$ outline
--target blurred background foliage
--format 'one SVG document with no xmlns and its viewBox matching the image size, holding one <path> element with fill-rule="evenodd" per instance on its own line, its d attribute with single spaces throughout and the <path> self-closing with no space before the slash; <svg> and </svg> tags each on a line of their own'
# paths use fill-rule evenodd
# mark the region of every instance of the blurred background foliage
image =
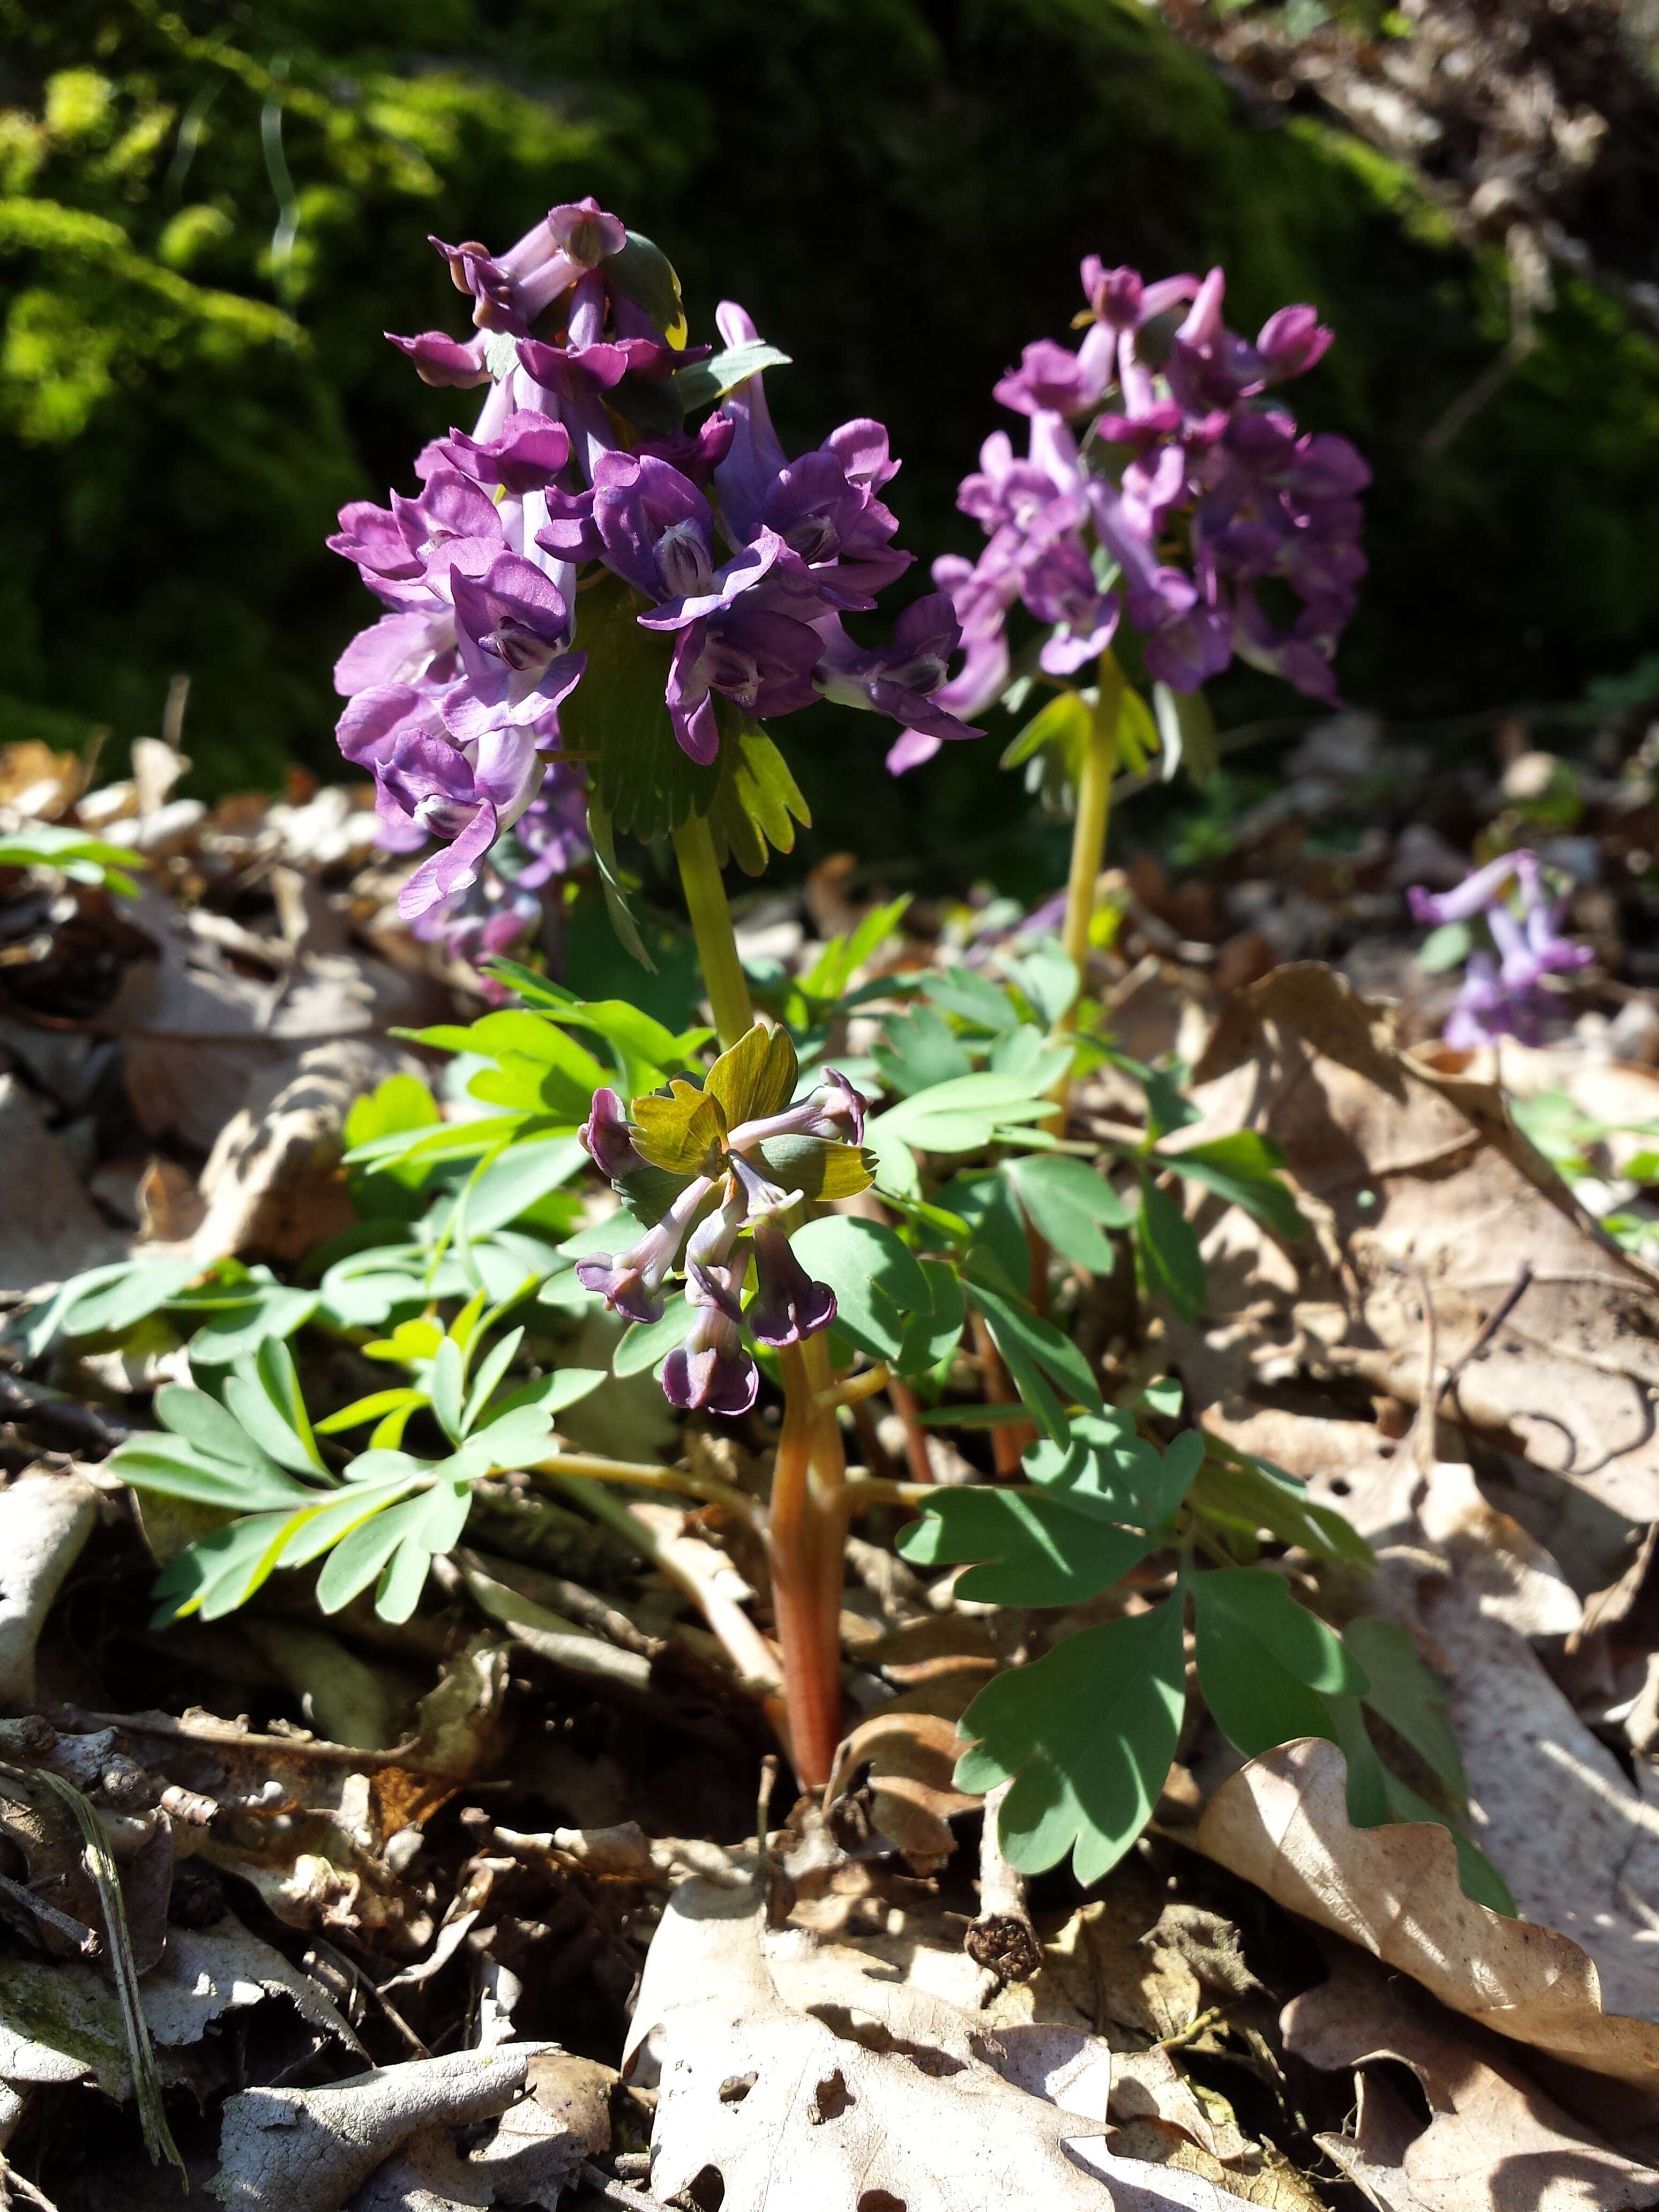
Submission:
<svg viewBox="0 0 1659 2212">
<path fill-rule="evenodd" d="M 988 387 L 1029 337 L 1066 333 L 1085 250 L 1159 273 L 1224 261 L 1241 328 L 1287 300 L 1315 301 L 1340 343 L 1297 394 L 1310 424 L 1347 431 L 1373 461 L 1369 584 L 1338 667 L 1348 697 L 1392 716 L 1434 720 L 1511 701 L 1571 699 L 1659 643 L 1659 346 L 1613 296 L 1567 276 L 1530 353 L 1447 443 L 1435 436 L 1505 346 L 1511 301 L 1502 254 L 1468 246 L 1401 167 L 1296 102 L 1270 113 L 1133 0 L 0 0 L 0 434 L 6 444 L 0 552 L 0 736 L 73 743 L 105 726 L 117 745 L 155 726 L 173 672 L 192 678 L 188 743 L 204 795 L 333 764 L 331 661 L 372 609 L 353 572 L 321 546 L 341 501 L 411 483 L 413 452 L 451 420 L 452 397 L 423 388 L 380 332 L 459 325 L 455 298 L 426 234 L 507 244 L 550 203 L 592 191 L 663 244 L 684 276 L 695 337 L 711 337 L 714 301 L 736 295 L 798 364 L 770 380 L 785 442 L 804 446 L 851 414 L 882 415 L 906 464 L 893 495 L 921 562 L 978 535 L 954 510 L 955 485 L 998 417 Z M 887 785 L 874 719 L 817 711 L 795 763 L 818 817 L 811 849 L 965 856 L 1009 809 L 993 744 L 953 748 L 924 775 Z M 1246 674 L 1217 688 L 1222 722 L 1285 711 L 1285 695 Z"/>
</svg>

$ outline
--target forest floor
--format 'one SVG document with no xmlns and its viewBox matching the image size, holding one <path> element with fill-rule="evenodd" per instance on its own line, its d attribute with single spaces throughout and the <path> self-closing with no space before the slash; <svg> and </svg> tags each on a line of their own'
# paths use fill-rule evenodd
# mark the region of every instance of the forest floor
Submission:
<svg viewBox="0 0 1659 2212">
<path fill-rule="evenodd" d="M 763 1712 L 686 1604 L 691 1587 L 764 1610 L 764 1568 L 720 1506 L 655 1501 L 599 1521 L 496 1478 L 420 1611 L 393 1625 L 358 1601 L 325 1621 L 295 1574 L 231 1617 L 152 1627 L 150 1586 L 178 1532 L 100 1469 L 185 1358 L 164 1317 L 40 1349 L 27 1332 L 53 1285 L 137 1255 L 246 1266 L 272 1295 L 355 1219 L 343 1154 L 349 1109 L 391 1074 L 435 1066 L 395 1033 L 477 1014 L 483 1001 L 401 927 L 363 793 L 310 787 L 207 805 L 176 796 L 177 750 L 141 739 L 131 779 L 82 793 L 79 764 L 35 744 L 0 750 L 0 841 L 43 822 L 132 847 L 146 862 L 133 892 L 0 864 L 0 2199 L 78 2212 L 174 2202 L 179 2176 L 143 2156 L 161 2108 L 190 2184 L 240 2212 L 447 2212 L 450 2206 L 965 2212 L 1024 2193 L 1047 2206 L 1534 2212 L 1659 2204 L 1659 763 L 1640 715 L 1613 709 L 1567 761 L 1507 723 L 1446 768 L 1413 736 L 1350 717 L 1315 726 L 1270 776 L 1230 757 L 1223 785 L 1106 885 L 1115 923 L 1090 978 L 1125 1052 L 1182 1066 L 1212 1127 L 1266 1114 L 1316 1237 L 1297 1259 L 1235 1207 L 1203 1214 L 1206 1292 L 1195 1320 L 1139 1309 L 1127 1269 L 1097 1283 L 1078 1334 L 1117 1385 L 1178 1376 L 1194 1419 L 1339 1506 L 1376 1549 L 1371 1606 L 1408 1629 L 1439 1680 L 1477 1837 L 1524 1917 L 1470 1903 L 1443 1826 L 1349 1825 L 1340 1753 L 1315 1738 L 1242 1762 L 1206 1721 L 1189 1730 L 1143 1841 L 1090 1893 L 1063 1867 L 1024 1884 L 984 1841 L 979 1802 L 952 1788 L 955 1716 L 1031 1633 L 1019 1608 L 971 1603 L 896 1556 L 896 1510 L 851 1545 L 842 1638 L 854 1729 L 824 1800 L 796 1802 Z M 1540 1044 L 1455 1054 L 1437 1040 L 1458 978 L 1424 966 L 1406 887 L 1449 888 L 1479 854 L 1525 843 L 1574 883 L 1565 925 L 1595 948 Z M 648 1372 L 606 1384 L 601 1447 L 761 1489 L 774 1436 L 764 1417 L 678 1429 Z M 845 857 L 738 915 L 750 965 L 789 973 L 888 889 Z M 915 899 L 878 960 L 883 973 L 958 958 L 1018 916 L 996 902 Z M 886 1411 L 857 1431 L 871 1470 L 962 1480 L 989 1460 Z M 382 1381 L 353 1344 L 309 1331 L 295 1351 L 319 1403 Z"/>
</svg>

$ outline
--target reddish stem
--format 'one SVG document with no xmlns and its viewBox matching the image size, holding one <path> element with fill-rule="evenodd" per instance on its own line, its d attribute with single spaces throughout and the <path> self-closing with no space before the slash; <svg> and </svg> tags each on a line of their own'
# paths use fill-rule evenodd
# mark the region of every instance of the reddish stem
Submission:
<svg viewBox="0 0 1659 2212">
<path fill-rule="evenodd" d="M 988 1404 L 1011 1404 L 1017 1395 L 982 1315 L 970 1306 L 969 1320 Z M 1036 1437 L 1036 1425 L 1019 1423 L 996 1426 L 990 1433 L 994 1468 L 999 1474 L 1010 1475 L 1020 1473 L 1023 1453 Z"/>
<path fill-rule="evenodd" d="M 821 1788 L 829 1778 L 841 1731 L 840 1616 L 848 1514 L 845 1490 L 845 1455 L 836 1413 L 818 1401 L 830 1382 L 826 1346 L 819 1337 L 779 1353 L 785 1392 L 784 1416 L 773 1479 L 767 1534 L 775 1624 L 785 1669 L 784 1697 L 791 1758 L 803 1789 Z"/>
</svg>

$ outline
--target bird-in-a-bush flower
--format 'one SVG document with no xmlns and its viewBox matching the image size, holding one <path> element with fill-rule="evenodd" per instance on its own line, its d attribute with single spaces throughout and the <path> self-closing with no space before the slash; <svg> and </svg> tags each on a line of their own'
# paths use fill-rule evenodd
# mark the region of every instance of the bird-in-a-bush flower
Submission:
<svg viewBox="0 0 1659 2212">
<path fill-rule="evenodd" d="M 799 1060 L 786 1032 L 758 1024 L 714 1063 L 700 1088 L 682 1079 L 626 1107 L 614 1090 L 598 1090 L 580 1140 L 620 1197 L 638 1237 L 624 1252 L 578 1261 L 578 1279 L 629 1321 L 648 1323 L 663 1317 L 668 1278 L 680 1267 L 690 1321 L 684 1343 L 671 1353 L 664 1367 L 664 1389 L 674 1406 L 736 1415 L 754 1404 L 759 1374 L 744 1336 L 779 1350 L 793 1346 L 832 1323 L 837 1309 L 832 1291 L 810 1278 L 791 1249 L 786 1220 L 802 1200 L 834 1200 L 869 1188 L 873 1165 L 861 1146 L 865 1100 L 837 1070 L 826 1070 L 815 1087 L 798 1101 Z M 743 1297 L 752 1270 L 755 1287 L 745 1308 Z"/>
<path fill-rule="evenodd" d="M 687 424 L 684 378 L 710 349 L 688 347 L 674 273 L 657 249 L 591 199 L 556 207 L 506 253 L 433 240 L 473 313 L 467 339 L 433 331 L 393 339 L 427 382 L 441 388 L 487 387 L 477 423 L 431 441 L 415 460 L 418 494 L 349 504 L 330 545 L 354 563 L 386 612 L 349 644 L 337 666 L 342 751 L 375 777 L 386 844 L 402 851 L 436 840 L 445 848 L 416 867 L 400 896 L 400 911 L 417 927 L 477 899 L 486 854 L 530 808 L 560 747 L 559 708 L 585 676 L 580 588 L 605 570 L 618 580 L 641 630 L 659 634 L 664 704 L 678 744 L 697 763 L 713 763 L 720 744 L 720 700 L 761 720 L 797 712 L 827 696 L 890 716 L 928 743 L 975 733 L 935 698 L 961 635 L 949 596 L 935 592 L 906 611 L 891 647 L 855 647 L 841 625 L 911 565 L 881 493 L 897 469 L 879 423 L 855 419 L 804 455 L 786 455 L 767 409 L 754 323 L 729 301 L 716 316 L 732 368 L 704 377 L 720 404 L 696 428 Z"/>
<path fill-rule="evenodd" d="M 1443 1040 L 1456 1049 L 1468 1050 L 1509 1036 L 1528 1045 L 1541 1042 L 1548 1017 L 1557 1004 L 1544 979 L 1550 975 L 1571 973 L 1594 963 L 1594 948 L 1561 934 L 1565 901 L 1548 893 L 1536 854 L 1525 848 L 1502 855 L 1478 869 L 1449 893 L 1435 894 L 1414 885 L 1407 893 L 1413 921 L 1433 927 L 1485 921 L 1492 949 L 1476 946 L 1467 954 L 1463 981 L 1443 1029 Z M 1518 893 L 1518 912 L 1510 899 Z"/>
<path fill-rule="evenodd" d="M 933 695 L 936 710 L 972 718 L 1001 696 L 1012 673 L 1007 618 L 1021 602 L 1043 630 L 1037 665 L 1048 677 L 1071 678 L 1110 646 L 1121 623 L 1139 633 L 1146 675 L 1179 692 L 1192 692 L 1238 656 L 1328 703 L 1337 698 L 1330 660 L 1366 564 L 1358 544 L 1367 465 L 1347 440 L 1331 434 L 1303 435 L 1274 388 L 1320 360 L 1333 335 L 1305 305 L 1279 310 L 1250 343 L 1224 325 L 1222 270 L 1144 283 L 1139 273 L 1088 257 L 1082 264 L 1087 332 L 1075 351 L 1048 338 L 1034 342 L 994 388 L 997 400 L 1029 420 L 1028 453 L 1018 456 L 1006 432 L 993 433 L 957 498 L 988 539 L 977 561 L 943 556 L 933 572 L 960 622 L 964 659 L 956 675 Z M 919 720 L 895 748 L 894 767 L 910 766 L 938 749 Z"/>
</svg>

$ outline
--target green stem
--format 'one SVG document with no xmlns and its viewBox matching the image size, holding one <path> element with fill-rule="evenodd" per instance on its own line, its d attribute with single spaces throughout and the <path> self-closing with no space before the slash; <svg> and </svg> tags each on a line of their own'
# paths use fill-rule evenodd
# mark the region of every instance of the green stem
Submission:
<svg viewBox="0 0 1659 2212">
<path fill-rule="evenodd" d="M 1062 937 L 1064 949 L 1079 968 L 1080 996 L 1091 946 L 1097 884 L 1103 861 L 1109 817 L 1112 780 L 1116 763 L 1116 731 L 1126 680 L 1109 648 L 1101 655 L 1098 675 L 1098 697 L 1078 785 L 1073 836 Z M 1076 1019 L 1075 1004 L 1068 1020 Z"/>
<path fill-rule="evenodd" d="M 672 835 L 679 871 L 715 1028 L 723 1048 L 730 1048 L 753 1025 L 754 1017 L 748 986 L 740 961 L 719 862 L 706 817 L 693 817 Z"/>
</svg>

